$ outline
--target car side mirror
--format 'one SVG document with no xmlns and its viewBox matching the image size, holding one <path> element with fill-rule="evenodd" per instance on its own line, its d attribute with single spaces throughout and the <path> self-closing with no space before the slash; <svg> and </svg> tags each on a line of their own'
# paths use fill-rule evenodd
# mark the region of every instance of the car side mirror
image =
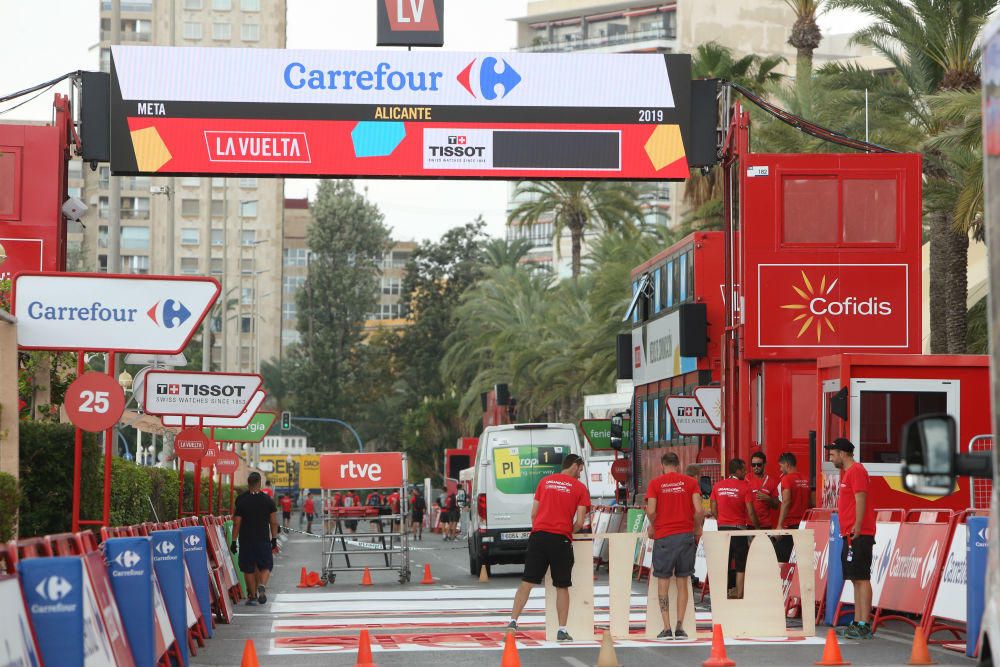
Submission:
<svg viewBox="0 0 1000 667">
<path fill-rule="evenodd" d="M 623 449 L 623 418 L 621 413 L 613 415 L 610 419 L 609 431 L 610 443 L 613 450 L 620 451 Z"/>
<path fill-rule="evenodd" d="M 909 421 L 903 426 L 902 443 L 902 474 L 904 487 L 910 492 L 930 496 L 945 496 L 955 491 L 956 475 L 956 423 L 952 416 L 945 414 L 924 414 Z"/>
</svg>

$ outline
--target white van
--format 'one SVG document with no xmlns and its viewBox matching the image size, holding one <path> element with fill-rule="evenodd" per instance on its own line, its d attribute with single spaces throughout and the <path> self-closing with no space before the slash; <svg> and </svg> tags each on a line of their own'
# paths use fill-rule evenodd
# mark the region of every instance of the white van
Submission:
<svg viewBox="0 0 1000 667">
<path fill-rule="evenodd" d="M 531 509 L 535 490 L 541 477 L 561 471 L 564 456 L 574 453 L 584 458 L 586 468 L 586 454 L 581 444 L 575 424 L 542 423 L 493 426 L 485 428 L 479 439 L 470 502 L 470 527 L 468 541 L 471 575 L 478 576 L 482 566 L 523 563 L 531 527 Z M 581 476 L 581 481 L 587 484 L 586 469 Z"/>
</svg>

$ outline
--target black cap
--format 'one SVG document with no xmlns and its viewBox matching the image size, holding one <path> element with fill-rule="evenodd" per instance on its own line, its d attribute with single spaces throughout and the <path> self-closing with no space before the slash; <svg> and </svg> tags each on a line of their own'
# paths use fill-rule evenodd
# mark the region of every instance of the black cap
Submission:
<svg viewBox="0 0 1000 667">
<path fill-rule="evenodd" d="M 829 451 L 832 450 L 838 450 L 850 454 L 854 454 L 855 446 L 851 441 L 845 438 L 838 438 L 833 441 L 833 444 L 827 445 L 823 448 Z"/>
</svg>

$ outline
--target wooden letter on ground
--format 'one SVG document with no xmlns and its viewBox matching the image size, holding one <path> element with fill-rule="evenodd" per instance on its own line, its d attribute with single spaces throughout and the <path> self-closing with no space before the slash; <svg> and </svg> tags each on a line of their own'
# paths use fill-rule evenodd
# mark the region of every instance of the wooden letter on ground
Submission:
<svg viewBox="0 0 1000 667">
<path fill-rule="evenodd" d="M 814 636 L 815 630 L 813 615 L 814 599 L 813 535 L 811 530 L 779 531 L 705 532 L 703 536 L 710 581 L 713 624 L 721 624 L 726 638 Z M 803 631 L 789 632 L 786 628 L 782 583 L 775 550 L 768 535 L 792 534 L 794 541 L 803 612 Z M 743 600 L 727 599 L 729 538 L 736 535 L 754 536 L 747 560 Z"/>
<path fill-rule="evenodd" d="M 629 638 L 633 566 L 636 542 L 640 537 L 640 533 L 619 533 L 603 535 L 607 538 L 609 562 L 609 611 L 611 636 L 616 639 L 625 639 Z"/>
<path fill-rule="evenodd" d="M 570 589 L 570 599 L 567 630 L 575 640 L 592 641 L 596 639 L 594 630 L 593 544 L 589 536 L 573 541 L 574 565 L 572 572 L 572 585 Z M 546 641 L 555 641 L 558 628 L 558 622 L 556 606 L 556 590 L 552 584 L 551 575 L 546 573 L 545 581 L 545 607 Z"/>
</svg>

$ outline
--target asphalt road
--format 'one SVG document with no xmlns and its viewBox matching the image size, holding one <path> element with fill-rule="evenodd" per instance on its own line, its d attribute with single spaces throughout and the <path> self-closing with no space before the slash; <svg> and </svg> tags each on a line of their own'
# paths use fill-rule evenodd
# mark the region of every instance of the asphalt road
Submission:
<svg viewBox="0 0 1000 667">
<path fill-rule="evenodd" d="M 443 542 L 439 536 L 425 534 L 423 541 L 411 544 L 412 582 L 400 585 L 397 572 L 373 572 L 374 586 L 360 586 L 362 571 L 341 572 L 335 583 L 323 588 L 297 589 L 301 566 L 320 571 L 322 546 L 319 539 L 293 534 L 277 558 L 266 606 L 239 606 L 232 625 L 216 625 L 216 634 L 190 663 L 194 666 L 239 665 L 248 638 L 254 640 L 260 666 L 319 666 L 350 667 L 356 664 L 356 642 L 361 628 L 368 628 L 373 640 L 373 661 L 380 667 L 479 667 L 500 664 L 504 629 L 513 592 L 520 579 L 520 566 L 497 566 L 486 584 L 469 575 L 466 542 Z M 552 644 L 540 640 L 541 626 L 531 624 L 532 604 L 540 611 L 541 599 L 528 604 L 518 642 L 520 662 L 524 665 L 552 665 L 560 667 L 585 667 L 597 664 L 598 643 Z M 810 665 L 821 658 L 826 627 L 816 629 L 820 637 L 805 642 L 759 643 L 727 642 L 727 654 L 739 665 Z M 699 664 L 709 657 L 710 644 L 704 640 L 690 643 L 638 643 L 616 647 L 617 661 L 626 666 L 656 667 Z M 901 665 L 909 658 L 912 632 L 903 625 L 880 630 L 876 639 L 860 643 L 840 640 L 843 657 L 857 666 Z M 939 664 L 973 665 L 963 654 L 933 646 L 932 656 Z M 430 564 L 435 584 L 420 584 L 425 564 Z M 646 582 L 633 586 L 634 596 L 645 596 Z M 607 585 L 607 572 L 601 571 L 594 586 Z M 382 562 L 382 556 L 365 556 L 368 565 Z"/>
</svg>

